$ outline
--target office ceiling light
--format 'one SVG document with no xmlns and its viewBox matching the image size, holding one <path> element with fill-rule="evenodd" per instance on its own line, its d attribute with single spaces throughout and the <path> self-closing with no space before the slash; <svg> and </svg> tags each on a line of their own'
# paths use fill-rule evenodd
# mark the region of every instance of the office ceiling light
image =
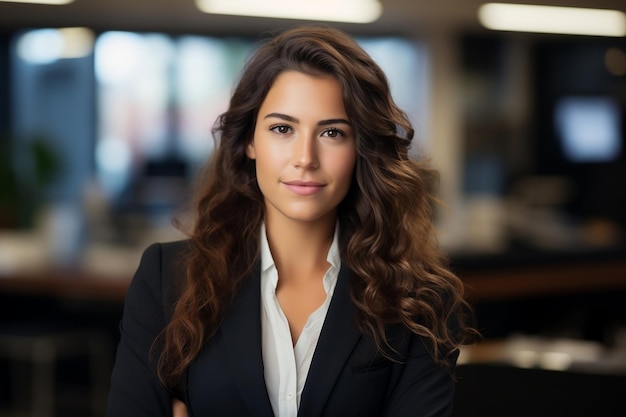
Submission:
<svg viewBox="0 0 626 417">
<path fill-rule="evenodd" d="M 487 28 L 496 30 L 547 33 L 619 37 L 626 36 L 626 14 L 620 11 L 614 10 L 545 6 L 517 4 L 487 3 L 480 7 L 478 13 L 480 22 Z"/>
<path fill-rule="evenodd" d="M 379 0 L 268 0 L 264 1 L 252 0 L 196 0 L 197 7 L 205 13 L 216 14 L 276 18 L 357 23 L 370 23 L 378 19 L 383 11 Z"/>
<path fill-rule="evenodd" d="M 75 0 L 0 0 L 0 2 L 22 3 L 37 4 L 58 5 L 63 5 L 68 4 L 73 2 Z"/>
</svg>

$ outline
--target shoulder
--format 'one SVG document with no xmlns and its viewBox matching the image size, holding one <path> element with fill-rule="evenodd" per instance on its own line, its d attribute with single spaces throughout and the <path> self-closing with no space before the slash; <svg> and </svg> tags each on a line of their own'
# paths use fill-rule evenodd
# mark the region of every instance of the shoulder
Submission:
<svg viewBox="0 0 626 417">
<path fill-rule="evenodd" d="M 171 305 L 177 288 L 181 286 L 184 281 L 185 272 L 183 262 L 190 243 L 186 240 L 159 243 L 153 243 L 146 248 L 143 253 L 138 267 L 136 271 L 129 290 L 129 294 L 140 294 L 144 297 L 149 296 L 164 303 L 167 306 Z"/>
<path fill-rule="evenodd" d="M 146 248 L 143 253 L 141 259 L 139 269 L 150 269 L 158 272 L 164 276 L 170 276 L 179 272 L 184 257 L 189 247 L 189 242 L 185 240 L 160 243 L 153 243 Z"/>
<path fill-rule="evenodd" d="M 151 244 L 144 250 L 143 254 L 143 258 L 156 259 L 154 258 L 165 257 L 167 258 L 172 255 L 179 255 L 185 252 L 189 245 L 189 240 L 176 240 L 178 241 L 162 242 L 155 242 Z"/>
</svg>

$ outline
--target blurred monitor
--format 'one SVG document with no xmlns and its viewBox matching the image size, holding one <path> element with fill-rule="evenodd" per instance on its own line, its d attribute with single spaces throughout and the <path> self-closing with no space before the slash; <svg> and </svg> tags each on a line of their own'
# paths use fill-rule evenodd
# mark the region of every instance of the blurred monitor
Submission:
<svg viewBox="0 0 626 417">
<path fill-rule="evenodd" d="M 621 109 L 619 103 L 610 97 L 598 96 L 591 97 L 581 96 L 567 96 L 557 101 L 555 108 L 555 126 L 558 139 L 564 156 L 567 161 L 573 163 L 601 163 L 612 162 L 620 156 L 622 149 Z"/>
</svg>

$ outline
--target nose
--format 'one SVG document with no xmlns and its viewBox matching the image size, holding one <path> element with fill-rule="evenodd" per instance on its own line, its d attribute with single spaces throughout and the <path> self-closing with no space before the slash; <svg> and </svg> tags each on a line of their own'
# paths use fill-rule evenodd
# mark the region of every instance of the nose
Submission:
<svg viewBox="0 0 626 417">
<path fill-rule="evenodd" d="M 293 162 L 295 167 L 303 169 L 315 169 L 319 167 L 318 148 L 318 144 L 315 136 L 311 134 L 301 136 L 294 141 L 293 150 Z"/>
</svg>

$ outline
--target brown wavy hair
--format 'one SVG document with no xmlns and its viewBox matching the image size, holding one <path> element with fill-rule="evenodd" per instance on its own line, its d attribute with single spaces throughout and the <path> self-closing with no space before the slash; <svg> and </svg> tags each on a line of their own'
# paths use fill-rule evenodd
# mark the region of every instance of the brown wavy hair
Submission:
<svg viewBox="0 0 626 417">
<path fill-rule="evenodd" d="M 354 271 L 352 297 L 359 313 L 357 322 L 361 331 L 371 337 L 381 352 L 386 350 L 385 328 L 391 324 L 401 324 L 430 341 L 435 360 L 445 362 L 446 357 L 467 341 L 473 329 L 467 324 L 472 312 L 463 297 L 463 283 L 449 270 L 436 242 L 432 218 L 434 172 L 425 161 L 417 162 L 410 158 L 408 152 L 414 132 L 406 115 L 393 102 L 385 74 L 366 52 L 347 34 L 326 26 L 307 26 L 286 30 L 258 47 L 246 64 L 230 101 L 228 110 L 218 118 L 213 132 L 218 143 L 205 172 L 199 177 L 202 182 L 195 193 L 193 228 L 189 234 L 189 249 L 184 261 L 186 276 L 170 322 L 162 333 L 158 369 L 160 380 L 168 387 L 174 386 L 205 344 L 215 333 L 243 282 L 252 272 L 259 261 L 260 230 L 264 215 L 263 197 L 256 181 L 255 163 L 246 156 L 246 147 L 252 140 L 258 110 L 278 75 L 286 71 L 297 71 L 312 75 L 330 75 L 340 82 L 345 107 L 356 136 L 357 160 L 351 188 L 338 209 L 341 261 Z"/>
</svg>

